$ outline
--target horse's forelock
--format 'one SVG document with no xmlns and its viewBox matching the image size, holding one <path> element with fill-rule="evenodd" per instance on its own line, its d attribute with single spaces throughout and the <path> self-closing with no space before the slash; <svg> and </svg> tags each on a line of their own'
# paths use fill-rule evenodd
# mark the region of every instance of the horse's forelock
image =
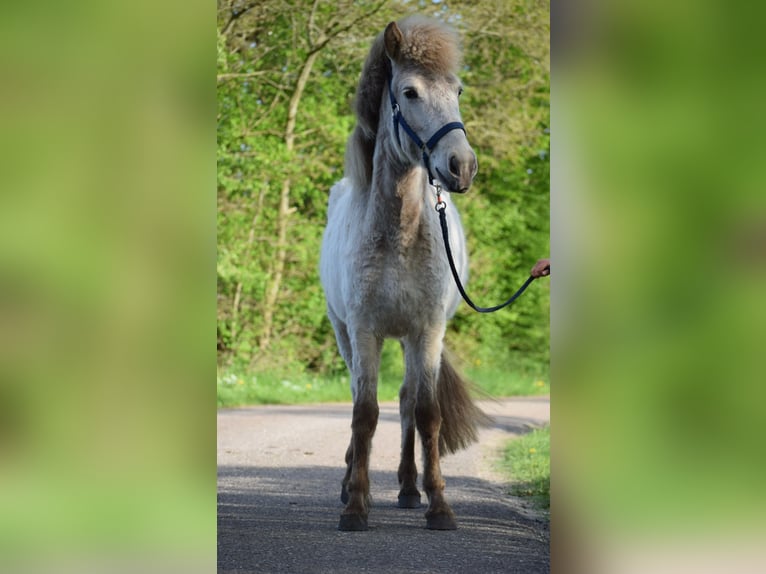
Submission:
<svg viewBox="0 0 766 574">
<path fill-rule="evenodd" d="M 458 36 L 453 29 L 438 21 L 420 16 L 411 16 L 398 22 L 403 38 L 399 50 L 400 64 L 421 69 L 425 72 L 432 72 L 438 74 L 444 74 L 455 73 L 459 70 L 462 58 Z"/>
</svg>

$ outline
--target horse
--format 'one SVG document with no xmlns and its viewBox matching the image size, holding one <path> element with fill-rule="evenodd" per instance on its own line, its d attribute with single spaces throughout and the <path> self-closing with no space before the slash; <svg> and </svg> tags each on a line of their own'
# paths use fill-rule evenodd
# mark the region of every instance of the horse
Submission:
<svg viewBox="0 0 766 574">
<path fill-rule="evenodd" d="M 351 440 L 345 454 L 346 470 L 341 489 L 342 512 L 338 527 L 342 531 L 367 531 L 370 502 L 369 465 L 372 440 L 378 421 L 377 384 L 382 345 L 386 337 L 400 340 L 406 369 L 400 392 L 401 458 L 397 473 L 399 484 L 398 507 L 420 508 L 421 496 L 416 485 L 415 428 L 421 437 L 423 457 L 423 487 L 427 496 L 426 529 L 456 530 L 456 517 L 444 496 L 445 482 L 441 474 L 440 455 L 457 451 L 478 440 L 478 427 L 489 419 L 472 401 L 468 384 L 447 359 L 443 342 L 447 322 L 461 301 L 449 271 L 432 199 L 451 206 L 448 212 L 451 248 L 462 282 L 467 281 L 468 263 L 464 234 L 456 208 L 450 204 L 449 192 L 466 193 L 478 170 L 476 155 L 469 144 L 461 121 L 458 98 L 463 88 L 457 76 L 461 55 L 456 32 L 441 22 L 415 15 L 390 23 L 374 40 L 362 69 L 353 106 L 357 120 L 346 147 L 344 176 L 330 190 L 327 221 L 321 249 L 320 274 L 330 319 L 340 352 L 350 372 L 353 403 Z"/>
</svg>

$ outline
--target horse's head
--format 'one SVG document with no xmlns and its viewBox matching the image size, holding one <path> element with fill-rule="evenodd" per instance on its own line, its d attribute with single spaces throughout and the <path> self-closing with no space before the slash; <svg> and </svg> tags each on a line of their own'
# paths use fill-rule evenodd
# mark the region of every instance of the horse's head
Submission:
<svg viewBox="0 0 766 574">
<path fill-rule="evenodd" d="M 388 94 L 393 120 L 390 124 L 398 155 L 405 161 L 412 163 L 424 163 L 430 175 L 449 191 L 464 193 L 468 190 L 477 171 L 476 156 L 468 142 L 461 120 L 458 100 L 463 87 L 456 75 L 460 56 L 454 32 L 434 21 L 417 18 L 410 18 L 402 22 L 402 29 L 395 21 L 389 24 L 384 33 L 384 47 L 391 64 Z"/>
</svg>

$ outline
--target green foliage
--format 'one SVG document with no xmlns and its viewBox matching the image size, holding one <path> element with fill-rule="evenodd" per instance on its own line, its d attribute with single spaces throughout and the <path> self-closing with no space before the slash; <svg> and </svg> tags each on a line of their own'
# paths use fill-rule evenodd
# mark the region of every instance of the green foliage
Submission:
<svg viewBox="0 0 766 574">
<path fill-rule="evenodd" d="M 218 46 L 218 252 L 217 256 L 219 372 L 249 376 L 255 373 L 303 373 L 308 377 L 337 377 L 346 375 L 326 313 L 318 275 L 318 260 L 329 189 L 343 174 L 344 148 L 355 121 L 350 106 L 361 67 L 373 37 L 389 22 L 415 9 L 450 21 L 464 37 L 466 93 L 461 107 L 469 136 L 478 154 L 480 170 L 471 194 L 455 198 L 465 224 L 472 260 L 468 291 L 479 305 L 492 305 L 508 297 L 527 276 L 536 259 L 548 256 L 549 110 L 548 3 L 521 1 L 489 3 L 461 2 L 414 6 L 404 3 L 366 2 L 317 3 L 268 1 L 247 6 L 238 0 L 220 0 Z M 466 364 L 481 361 L 486 372 L 500 373 L 495 380 L 547 380 L 549 280 L 540 280 L 512 308 L 489 316 L 476 314 L 463 306 L 449 327 L 448 344 Z M 402 376 L 398 344 L 386 345 L 381 368 L 384 380 Z"/>
</svg>

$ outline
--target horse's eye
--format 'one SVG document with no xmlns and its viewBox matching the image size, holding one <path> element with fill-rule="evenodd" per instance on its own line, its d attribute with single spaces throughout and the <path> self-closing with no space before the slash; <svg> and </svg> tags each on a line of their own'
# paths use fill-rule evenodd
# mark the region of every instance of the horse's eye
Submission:
<svg viewBox="0 0 766 574">
<path fill-rule="evenodd" d="M 458 90 L 458 96 L 462 95 L 463 91 L 463 89 L 461 86 Z"/>
<path fill-rule="evenodd" d="M 413 88 L 406 88 L 404 91 L 404 95 L 407 99 L 411 100 L 416 99 L 418 98 L 418 94 L 416 90 Z"/>
</svg>

